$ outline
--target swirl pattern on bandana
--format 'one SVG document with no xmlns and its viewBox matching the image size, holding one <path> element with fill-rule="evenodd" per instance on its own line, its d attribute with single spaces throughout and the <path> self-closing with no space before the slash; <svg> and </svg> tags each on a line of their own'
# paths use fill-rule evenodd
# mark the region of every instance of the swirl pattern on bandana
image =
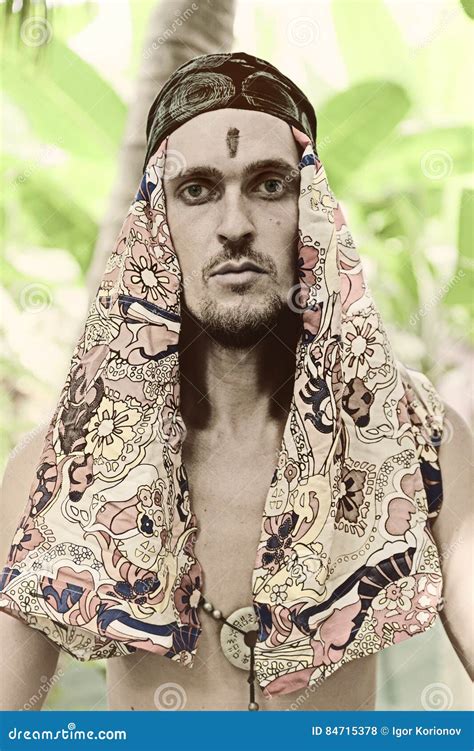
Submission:
<svg viewBox="0 0 474 751">
<path fill-rule="evenodd" d="M 204 55 L 194 58 L 177 69 L 167 81 L 152 104 L 147 121 L 147 150 L 144 164 L 145 168 L 152 154 L 165 137 L 185 122 L 202 113 L 227 107 L 266 112 L 279 118 L 300 129 L 316 142 L 316 116 L 313 108 L 306 96 L 296 85 L 269 62 L 243 52 Z"/>
</svg>

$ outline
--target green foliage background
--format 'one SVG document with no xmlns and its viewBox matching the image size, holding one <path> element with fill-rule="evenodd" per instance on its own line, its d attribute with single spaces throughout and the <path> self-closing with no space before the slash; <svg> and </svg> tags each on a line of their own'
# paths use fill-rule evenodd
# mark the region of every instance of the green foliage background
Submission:
<svg viewBox="0 0 474 751">
<path fill-rule="evenodd" d="M 311 46 L 291 45 L 291 36 L 283 52 L 280 43 L 282 20 L 273 3 L 254 2 L 245 12 L 253 18 L 255 50 L 241 37 L 234 46 L 261 55 L 284 69 L 288 50 L 301 61 L 298 82 L 313 98 L 318 118 L 318 148 L 334 192 L 343 203 L 369 275 L 369 281 L 403 361 L 426 372 L 436 384 L 451 370 L 462 367 L 460 360 L 472 347 L 473 199 L 472 104 L 471 3 L 446 2 L 443 16 L 420 45 L 408 45 L 388 6 L 381 0 L 332 0 L 331 11 L 340 59 L 347 72 L 348 86 L 333 90 L 312 61 Z M 99 6 L 90 2 L 54 7 L 48 18 L 54 33 L 44 48 L 29 47 L 21 38 L 19 20 L 11 15 L 5 34 L 4 76 L 5 108 L 2 168 L 4 187 L 1 208 L 1 226 L 6 239 L 2 270 L 3 334 L 5 345 L 1 361 L 3 403 L 2 463 L 23 434 L 35 427 L 54 404 L 87 303 L 85 281 L 115 170 L 128 105 L 95 66 L 75 52 L 68 41 L 94 20 Z M 441 682 L 452 689 L 455 708 L 467 708 L 468 690 L 456 659 L 439 625 L 426 636 L 384 652 L 380 661 L 378 708 L 419 709 L 424 686 Z M 62 677 L 50 692 L 46 708 L 105 709 L 104 663 L 82 664 L 61 655 Z M 153 1 L 130 0 L 133 39 L 127 75 L 132 82 L 139 67 L 144 31 Z M 113 35 L 102 43 L 113 45 Z M 405 686 L 409 665 L 410 687 Z"/>
</svg>

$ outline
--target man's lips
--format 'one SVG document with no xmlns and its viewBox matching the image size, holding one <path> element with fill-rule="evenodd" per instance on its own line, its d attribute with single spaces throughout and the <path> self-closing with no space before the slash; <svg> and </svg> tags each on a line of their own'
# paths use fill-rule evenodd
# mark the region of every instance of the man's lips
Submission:
<svg viewBox="0 0 474 751">
<path fill-rule="evenodd" d="M 252 276 L 255 274 L 262 274 L 266 273 L 264 270 L 252 261 L 246 261 L 239 263 L 230 261 L 222 264 L 215 268 L 209 275 L 210 277 L 227 275 L 238 276 L 245 273 L 245 277 Z M 252 272 L 252 274 L 246 273 L 244 272 Z"/>
</svg>

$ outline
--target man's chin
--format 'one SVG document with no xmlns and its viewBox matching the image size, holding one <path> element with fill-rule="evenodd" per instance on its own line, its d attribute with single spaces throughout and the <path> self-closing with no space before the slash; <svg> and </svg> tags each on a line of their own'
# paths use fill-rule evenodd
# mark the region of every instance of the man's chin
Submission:
<svg viewBox="0 0 474 751">
<path fill-rule="evenodd" d="M 246 348 L 258 343 L 278 321 L 284 305 L 280 297 L 276 294 L 267 295 L 264 300 L 253 304 L 249 301 L 232 304 L 225 304 L 210 300 L 203 301 L 194 317 L 210 337 L 223 346 L 230 348 Z"/>
</svg>

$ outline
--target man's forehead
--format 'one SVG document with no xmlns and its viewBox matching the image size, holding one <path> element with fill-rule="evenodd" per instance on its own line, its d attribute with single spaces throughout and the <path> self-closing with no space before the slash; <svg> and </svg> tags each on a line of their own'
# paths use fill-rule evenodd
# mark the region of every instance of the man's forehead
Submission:
<svg viewBox="0 0 474 751">
<path fill-rule="evenodd" d="M 179 161 L 180 169 L 174 171 L 173 177 L 180 177 L 185 173 L 195 173 L 204 166 L 225 172 L 238 172 L 245 175 L 255 169 L 265 168 L 267 162 L 269 167 L 286 171 L 296 168 L 299 158 L 298 149 L 290 128 L 286 122 L 266 113 L 232 109 L 224 109 L 202 114 L 185 123 L 169 135 L 168 150 L 175 152 L 174 165 Z"/>
<path fill-rule="evenodd" d="M 266 148 L 266 158 L 276 158 L 281 155 L 282 148 L 288 153 L 297 153 L 294 139 L 289 125 L 282 120 L 267 113 L 228 108 L 202 113 L 188 121 L 172 132 L 169 137 L 169 148 L 174 148 L 182 150 L 191 150 L 195 153 L 208 153 L 210 149 L 228 154 L 238 140 L 238 151 L 244 148 L 248 151 Z"/>
</svg>

